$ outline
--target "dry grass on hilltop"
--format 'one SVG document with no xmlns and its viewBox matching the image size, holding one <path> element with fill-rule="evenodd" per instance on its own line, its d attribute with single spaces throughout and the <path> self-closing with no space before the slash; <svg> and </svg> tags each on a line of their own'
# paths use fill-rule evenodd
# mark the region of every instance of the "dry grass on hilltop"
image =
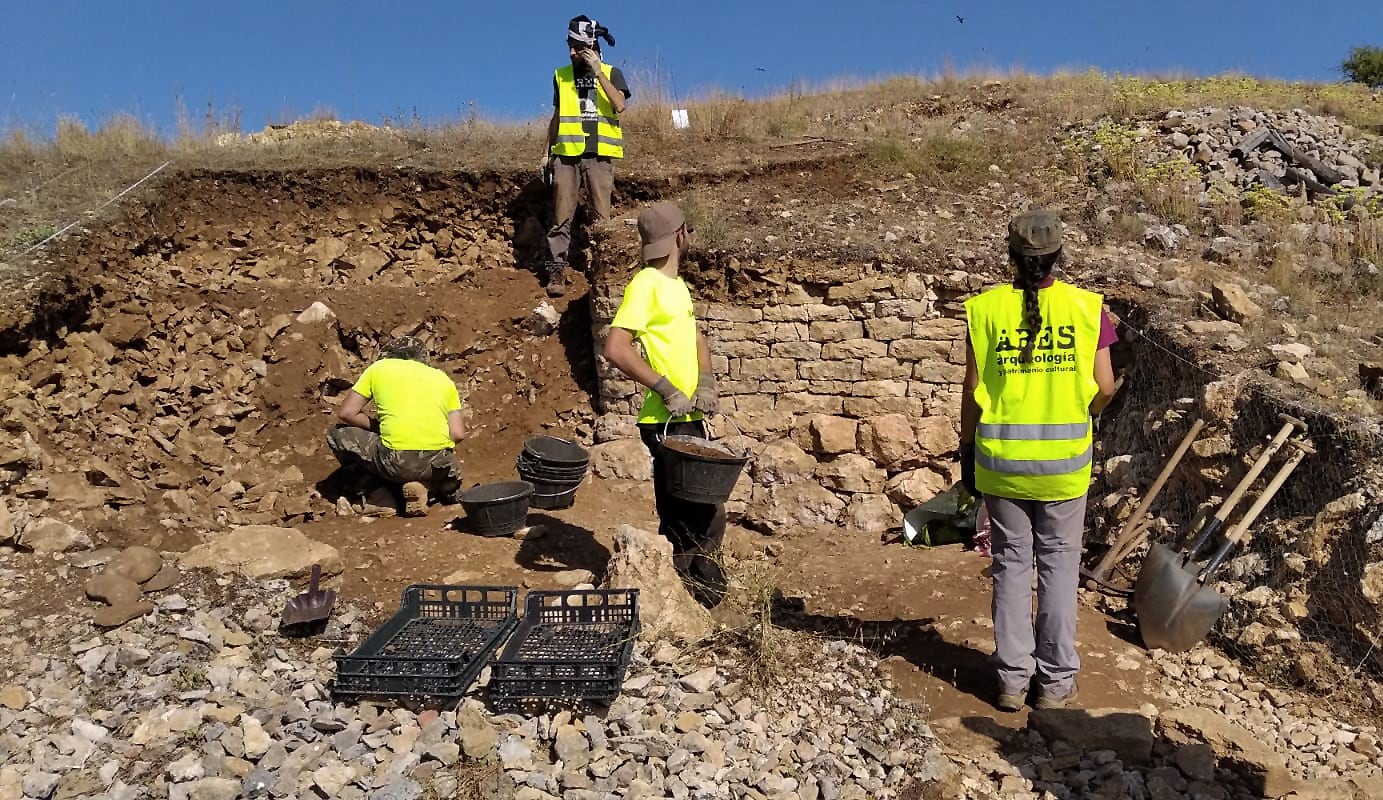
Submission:
<svg viewBox="0 0 1383 800">
<path fill-rule="evenodd" d="M 1383 130 L 1383 96 L 1356 85 L 1283 83 L 1232 75 L 1199 79 L 1110 76 L 1089 72 L 1043 77 L 1024 74 L 945 76 L 935 80 L 903 77 L 821 92 L 792 91 L 757 101 L 721 93 L 688 103 L 692 128 L 678 131 L 671 125 L 672 102 L 657 84 L 636 87 L 637 100 L 624 117 L 630 153 L 625 174 L 653 178 L 674 174 L 758 165 L 792 157 L 801 142 L 831 143 L 875 174 L 907 174 L 964 187 L 983 180 L 990 164 L 1000 164 L 1008 175 L 1028 175 L 1053 188 L 1052 173 L 1072 175 L 1077 165 L 1053 163 L 1052 143 L 1072 124 L 1103 118 L 1121 119 L 1204 105 L 1301 108 L 1335 115 L 1362 130 Z M 168 159 L 178 170 L 281 171 L 342 167 L 433 170 L 531 170 L 542 152 L 543 120 L 503 125 L 474 117 L 433 126 L 415 119 L 402 126 L 352 128 L 349 135 L 301 136 L 252 145 L 234 134 L 238 119 L 211 116 L 198 127 L 184 120 L 175 139 L 161 138 L 133 117 L 118 115 L 92 131 L 73 118 L 62 121 L 52 137 L 40 138 L 15 129 L 0 145 L 0 258 L 17 259 L 19 254 L 60 227 L 85 215 Z M 1172 218 L 1190 213 L 1175 188 L 1157 184 L 1144 193 L 1151 206 Z M 975 133 L 962 139 L 950 134 L 953 124 L 963 119 L 975 120 Z"/>
</svg>

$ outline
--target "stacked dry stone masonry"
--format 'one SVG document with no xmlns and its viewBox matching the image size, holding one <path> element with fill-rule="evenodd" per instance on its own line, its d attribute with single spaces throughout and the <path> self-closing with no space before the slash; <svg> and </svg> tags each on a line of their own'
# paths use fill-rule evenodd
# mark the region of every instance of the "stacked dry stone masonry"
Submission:
<svg viewBox="0 0 1383 800">
<path fill-rule="evenodd" d="M 710 343 L 724 411 L 751 440 L 756 454 L 730 505 L 731 514 L 768 531 L 836 524 L 876 531 L 899 525 L 902 513 L 952 484 L 952 466 L 957 445 L 959 390 L 964 370 L 964 324 L 958 298 L 980 288 L 977 277 L 962 273 L 940 276 L 906 273 L 857 275 L 841 283 L 786 283 L 776 290 L 739 303 L 706 303 L 697 310 Z M 637 387 L 603 361 L 600 365 L 601 403 L 606 414 L 632 415 L 642 394 Z M 628 278 L 598 288 L 595 301 L 596 335 L 603 338 Z"/>
</svg>

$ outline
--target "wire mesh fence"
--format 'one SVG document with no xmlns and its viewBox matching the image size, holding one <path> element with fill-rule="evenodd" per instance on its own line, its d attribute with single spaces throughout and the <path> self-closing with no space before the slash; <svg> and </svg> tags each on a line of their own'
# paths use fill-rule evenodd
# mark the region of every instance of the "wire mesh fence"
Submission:
<svg viewBox="0 0 1383 800">
<path fill-rule="evenodd" d="M 1151 508 L 1150 542 L 1182 550 L 1246 475 L 1273 436 L 1284 432 L 1285 414 L 1304 423 L 1305 431 L 1290 431 L 1284 446 L 1271 458 L 1228 517 L 1227 531 L 1254 503 L 1300 442 L 1309 452 L 1247 529 L 1246 538 L 1208 582 L 1230 602 L 1211 642 L 1271 682 L 1299 686 L 1324 694 L 1344 693 L 1367 708 L 1383 707 L 1383 497 L 1378 480 L 1383 462 L 1383 439 L 1376 421 L 1325 411 L 1309 401 L 1294 399 L 1248 373 L 1227 376 L 1214 373 L 1164 327 L 1153 324 L 1138 309 L 1131 309 L 1121 330 L 1127 390 L 1100 437 L 1100 470 L 1092 494 L 1094 543 L 1112 539 L 1197 417 L 1206 425 Z M 1149 546 L 1145 546 L 1123 562 L 1122 581 L 1132 580 Z"/>
</svg>

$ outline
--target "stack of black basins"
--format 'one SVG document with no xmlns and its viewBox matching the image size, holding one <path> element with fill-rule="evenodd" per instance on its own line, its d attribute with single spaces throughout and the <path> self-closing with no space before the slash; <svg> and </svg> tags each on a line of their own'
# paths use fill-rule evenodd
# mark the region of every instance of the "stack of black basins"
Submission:
<svg viewBox="0 0 1383 800">
<path fill-rule="evenodd" d="M 529 438 L 517 460 L 517 470 L 522 479 L 533 484 L 534 492 L 530 501 L 532 507 L 540 509 L 562 509 L 573 505 L 575 493 L 584 480 L 589 464 L 589 453 L 574 441 L 542 435 Z"/>
</svg>

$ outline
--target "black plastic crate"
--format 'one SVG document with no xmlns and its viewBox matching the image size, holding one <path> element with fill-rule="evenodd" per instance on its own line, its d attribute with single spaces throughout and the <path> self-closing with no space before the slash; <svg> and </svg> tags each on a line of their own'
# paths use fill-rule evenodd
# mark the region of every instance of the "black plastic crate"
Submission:
<svg viewBox="0 0 1383 800">
<path fill-rule="evenodd" d="M 534 699 L 589 700 L 599 702 L 612 702 L 619 694 L 639 630 L 637 590 L 609 590 L 534 591 L 527 594 L 524 617 L 493 666 L 489 686 L 490 699 L 499 704 Z"/>
<path fill-rule="evenodd" d="M 517 622 L 517 588 L 501 587 L 419 584 L 406 588 L 399 610 L 351 654 L 336 653 L 337 677 L 332 696 L 339 700 L 368 697 L 452 700 L 461 697 Z"/>
</svg>

